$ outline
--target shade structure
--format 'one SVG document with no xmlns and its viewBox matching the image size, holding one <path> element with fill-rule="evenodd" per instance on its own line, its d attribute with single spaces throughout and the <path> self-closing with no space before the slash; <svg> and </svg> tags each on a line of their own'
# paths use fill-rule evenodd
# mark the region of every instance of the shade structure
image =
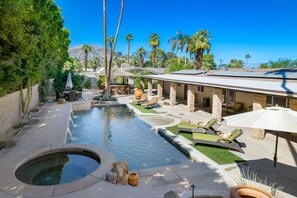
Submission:
<svg viewBox="0 0 297 198">
<path fill-rule="evenodd" d="M 277 106 L 269 107 L 251 112 L 243 113 L 231 116 L 223 117 L 225 119 L 228 126 L 240 127 L 249 128 L 264 129 L 269 130 L 276 131 L 276 142 L 274 160 L 274 166 L 276 166 L 277 156 L 278 132 L 286 132 L 297 133 L 297 112 L 290 109 L 284 108 Z"/>
<path fill-rule="evenodd" d="M 72 89 L 73 85 L 72 82 L 71 73 L 69 73 L 67 79 L 67 81 L 65 87 L 67 89 Z"/>
<path fill-rule="evenodd" d="M 111 79 L 115 79 L 119 77 L 130 78 L 134 78 L 137 76 L 120 68 L 112 68 L 111 71 Z M 99 71 L 99 75 L 101 76 L 105 75 L 105 74 L 104 70 L 100 70 L 102 71 Z"/>
</svg>

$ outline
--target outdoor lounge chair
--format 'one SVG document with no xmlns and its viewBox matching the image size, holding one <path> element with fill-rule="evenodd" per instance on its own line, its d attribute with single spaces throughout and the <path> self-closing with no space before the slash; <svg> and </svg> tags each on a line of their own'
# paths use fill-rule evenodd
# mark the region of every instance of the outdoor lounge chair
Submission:
<svg viewBox="0 0 297 198">
<path fill-rule="evenodd" d="M 212 126 L 217 122 L 216 118 L 213 118 L 209 120 L 204 126 L 200 125 L 192 124 L 184 122 L 182 122 L 176 127 L 178 127 L 177 131 L 178 133 L 182 131 L 183 132 L 187 132 L 192 133 L 192 129 L 195 128 L 204 128 L 206 131 L 211 130 L 212 130 Z"/>
<path fill-rule="evenodd" d="M 226 108 L 226 113 L 228 114 L 233 113 L 240 112 L 242 108 L 242 103 L 238 102 L 236 102 L 233 106 L 229 107 Z"/>
<path fill-rule="evenodd" d="M 145 103 L 147 100 L 147 94 L 145 93 L 143 93 L 140 98 L 141 99 L 137 99 L 132 102 L 133 103 L 139 105 L 142 103 Z"/>
<path fill-rule="evenodd" d="M 242 130 L 240 129 L 236 129 L 232 131 L 230 137 L 226 138 L 224 138 L 218 135 L 214 135 L 199 133 L 194 133 L 192 134 L 193 140 L 193 145 L 199 144 L 210 145 L 226 148 L 238 151 L 242 153 L 244 153 L 244 152 L 238 144 L 236 140 L 235 139 L 241 135 L 242 135 Z"/>
<path fill-rule="evenodd" d="M 142 107 L 145 108 L 151 108 L 156 105 L 158 105 L 157 101 L 158 103 L 158 97 L 152 97 L 150 101 L 146 103 L 141 104 Z"/>
</svg>

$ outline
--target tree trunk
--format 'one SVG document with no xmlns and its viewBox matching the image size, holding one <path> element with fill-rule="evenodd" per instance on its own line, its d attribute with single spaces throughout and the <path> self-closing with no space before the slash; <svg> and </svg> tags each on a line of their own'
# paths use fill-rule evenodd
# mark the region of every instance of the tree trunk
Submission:
<svg viewBox="0 0 297 198">
<path fill-rule="evenodd" d="M 127 60 L 129 67 L 130 65 L 130 55 L 129 57 L 130 51 L 130 40 L 128 40 L 128 51 Z"/>
<path fill-rule="evenodd" d="M 140 67 L 143 67 L 143 58 L 144 57 L 140 56 Z"/>
<path fill-rule="evenodd" d="M 187 62 L 186 52 L 185 55 L 185 61 L 184 65 L 186 66 Z"/>
<path fill-rule="evenodd" d="M 153 48 L 153 58 L 152 56 L 153 60 L 153 67 L 155 67 L 156 59 L 156 50 L 157 49 Z"/>
<path fill-rule="evenodd" d="M 178 49 L 178 64 L 180 64 L 181 51 L 182 50 Z"/>
<path fill-rule="evenodd" d="M 202 49 L 198 49 L 196 53 L 195 60 L 195 64 L 196 70 L 201 70 L 203 56 Z"/>
<path fill-rule="evenodd" d="M 105 77 L 105 86 L 104 90 L 105 88 L 105 93 L 108 91 L 106 91 L 108 83 L 107 76 L 108 71 L 107 62 L 107 38 L 106 21 L 106 0 L 103 0 L 103 23 L 104 29 L 103 27 L 104 31 L 103 29 L 104 35 L 104 61 Z"/>
<path fill-rule="evenodd" d="M 111 72 L 112 62 L 114 51 L 116 47 L 116 44 L 120 27 L 122 21 L 122 17 L 124 9 L 124 0 L 122 0 L 121 8 L 118 24 L 114 40 L 113 48 L 111 48 L 110 57 L 108 68 L 107 77 L 107 88 L 106 93 L 107 97 L 110 97 L 110 88 L 111 76 Z"/>
<path fill-rule="evenodd" d="M 84 52 L 84 62 L 85 71 L 86 73 L 87 69 L 88 59 L 87 61 L 88 53 L 86 49 Z"/>
</svg>

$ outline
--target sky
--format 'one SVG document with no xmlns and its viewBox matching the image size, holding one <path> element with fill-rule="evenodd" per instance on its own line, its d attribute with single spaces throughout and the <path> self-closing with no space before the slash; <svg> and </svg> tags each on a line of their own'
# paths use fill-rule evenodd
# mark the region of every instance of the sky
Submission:
<svg viewBox="0 0 297 198">
<path fill-rule="evenodd" d="M 150 50 L 148 46 L 149 35 L 156 32 L 160 37 L 160 48 L 167 52 L 171 51 L 170 46 L 167 41 L 169 37 L 174 37 L 178 30 L 185 34 L 192 35 L 202 29 L 207 29 L 212 37 L 211 44 L 211 53 L 214 54 L 216 63 L 222 58 L 223 63 L 227 63 L 234 58 L 244 60 L 246 53 L 251 55 L 250 63 L 260 63 L 281 58 L 297 59 L 297 0 L 203 0 L 125 0 L 125 5 L 122 23 L 116 48 L 116 51 L 127 52 L 127 42 L 125 38 L 126 33 L 130 33 L 135 37 L 131 42 L 131 52 L 133 53 L 140 47 Z M 103 46 L 103 19 L 102 0 L 55 0 L 56 4 L 62 9 L 62 15 L 65 21 L 65 27 L 70 30 L 71 46 L 86 44 Z M 107 0 L 107 36 L 114 36 L 116 30 L 121 4 L 121 0 Z"/>
</svg>

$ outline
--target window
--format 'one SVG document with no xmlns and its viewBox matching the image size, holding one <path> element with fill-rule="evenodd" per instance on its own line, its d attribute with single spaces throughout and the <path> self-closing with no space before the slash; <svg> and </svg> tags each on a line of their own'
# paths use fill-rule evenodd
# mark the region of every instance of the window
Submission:
<svg viewBox="0 0 297 198">
<path fill-rule="evenodd" d="M 269 107 L 277 105 L 283 107 L 287 108 L 288 106 L 288 99 L 283 97 L 269 96 L 267 96 L 266 99 L 266 106 Z"/>
<path fill-rule="evenodd" d="M 236 92 L 232 90 L 227 90 L 223 89 L 222 92 L 223 97 L 223 101 L 222 102 L 225 107 L 225 105 L 229 106 L 233 106 L 235 102 Z"/>
<path fill-rule="evenodd" d="M 204 86 L 197 86 L 197 91 L 200 92 L 204 92 Z"/>
</svg>

